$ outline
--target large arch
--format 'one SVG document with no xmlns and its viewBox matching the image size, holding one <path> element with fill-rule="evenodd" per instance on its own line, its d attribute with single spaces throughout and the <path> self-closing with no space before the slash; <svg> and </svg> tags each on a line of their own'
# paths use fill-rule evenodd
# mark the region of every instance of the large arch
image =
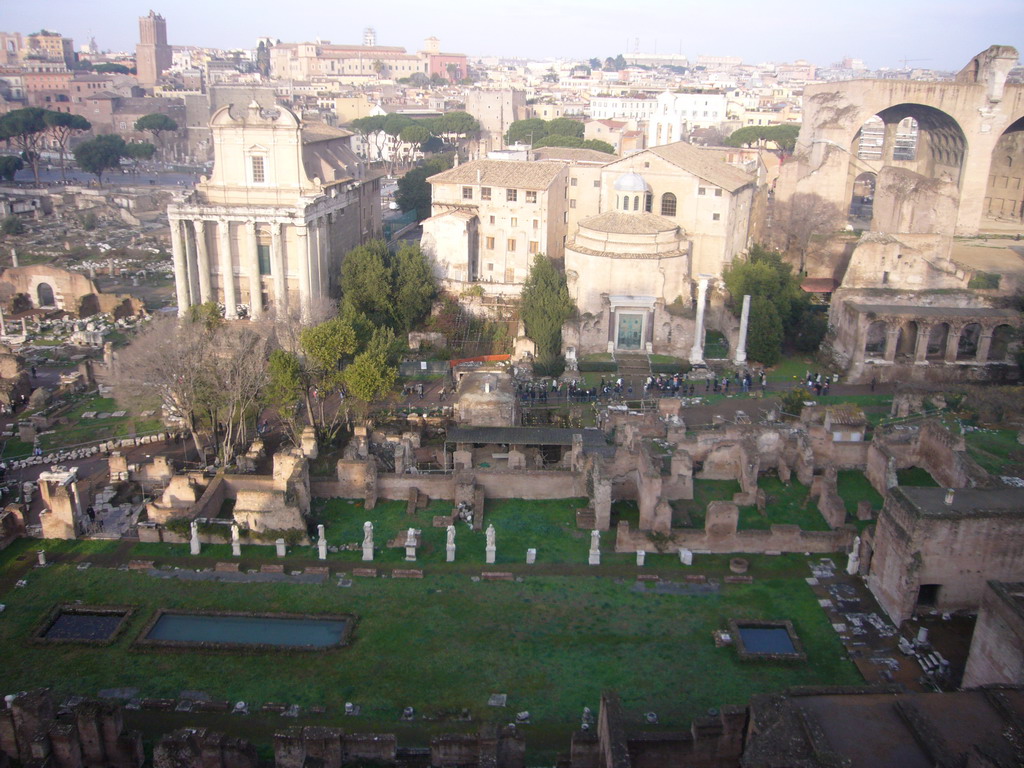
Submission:
<svg viewBox="0 0 1024 768">
<path fill-rule="evenodd" d="M 982 331 L 980 323 L 974 323 L 969 323 L 962 328 L 959 335 L 956 358 L 958 361 L 965 360 L 963 361 L 976 359 Z"/>
<path fill-rule="evenodd" d="M 989 350 L 988 361 L 993 362 L 1010 361 L 1019 347 L 1019 331 L 1007 324 L 997 325 L 993 331 Z"/>
<path fill-rule="evenodd" d="M 944 359 L 946 352 L 950 330 L 950 324 L 943 322 L 935 324 L 930 328 L 926 350 L 926 360 L 933 361 L 940 361 Z"/>
<path fill-rule="evenodd" d="M 853 180 L 864 171 L 877 172 L 879 163 L 860 160 L 851 150 L 854 137 L 869 118 L 876 115 L 891 125 L 910 116 L 917 122 L 920 136 L 914 171 L 929 178 L 941 178 L 945 171 L 954 182 L 958 207 L 951 229 L 958 235 L 976 235 L 982 223 L 992 150 L 1003 133 L 1024 115 L 1024 84 L 1007 82 L 1008 73 L 1018 64 L 1019 55 L 1014 47 L 995 45 L 980 53 L 952 81 L 858 80 L 808 85 L 804 90 L 802 127 L 793 159 L 783 170 L 779 185 L 779 199 L 783 200 L 795 193 L 813 193 L 843 208 L 851 198 Z"/>
<path fill-rule="evenodd" d="M 897 342 L 896 357 L 905 361 L 913 361 L 915 356 L 916 349 L 918 341 L 919 327 L 917 321 L 909 321 L 900 326 Z"/>
<path fill-rule="evenodd" d="M 48 283 L 44 282 L 40 282 L 36 287 L 38 307 L 52 307 L 56 305 L 54 293 L 52 286 Z"/>
<path fill-rule="evenodd" d="M 868 326 L 865 338 L 864 354 L 866 358 L 880 358 L 884 356 L 886 346 L 887 332 L 887 325 L 884 321 L 876 320 Z"/>
<path fill-rule="evenodd" d="M 877 179 L 877 174 L 871 171 L 864 171 L 855 177 L 848 212 L 849 218 L 860 219 L 870 221 L 873 215 L 873 205 Z"/>
<path fill-rule="evenodd" d="M 1013 122 L 1001 135 L 992 152 L 988 184 L 985 195 L 983 215 L 989 220 L 1019 223 L 1024 221 L 1024 116 Z"/>
</svg>

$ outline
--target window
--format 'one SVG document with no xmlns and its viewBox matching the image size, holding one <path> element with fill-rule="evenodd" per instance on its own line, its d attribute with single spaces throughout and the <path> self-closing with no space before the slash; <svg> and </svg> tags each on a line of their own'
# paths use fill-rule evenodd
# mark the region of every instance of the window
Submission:
<svg viewBox="0 0 1024 768">
<path fill-rule="evenodd" d="M 722 197 L 723 191 L 722 189 L 718 188 L 716 189 L 715 190 L 715 196 L 718 197 Z"/>
<path fill-rule="evenodd" d="M 518 225 L 518 221 L 516 217 L 511 217 L 510 224 L 512 227 L 516 227 Z"/>
<path fill-rule="evenodd" d="M 488 263 L 487 266 L 487 271 L 491 272 L 492 270 L 493 272 L 493 263 Z"/>
<path fill-rule="evenodd" d="M 486 237 L 486 248 L 489 250 L 493 250 L 495 246 L 495 241 L 494 237 Z"/>
<path fill-rule="evenodd" d="M 516 249 L 516 239 L 508 239 L 507 244 L 507 250 L 510 252 L 514 252 Z"/>
<path fill-rule="evenodd" d="M 574 177 L 570 179 L 570 186 L 576 187 L 578 183 L 578 179 Z"/>
<path fill-rule="evenodd" d="M 266 182 L 265 173 L 264 158 L 261 156 L 253 156 L 251 159 L 252 183 L 257 184 L 262 184 Z"/>
<path fill-rule="evenodd" d="M 644 162 L 644 166 L 645 168 L 649 168 L 650 167 L 650 163 L 648 162 Z"/>
<path fill-rule="evenodd" d="M 506 202 L 517 202 L 517 189 L 506 189 Z"/>
<path fill-rule="evenodd" d="M 661 204 L 661 216 L 676 216 L 676 196 L 672 193 L 666 193 L 662 195 Z"/>
<path fill-rule="evenodd" d="M 494 225 L 496 220 L 494 215 L 491 215 L 489 218 L 489 223 L 492 225 Z"/>
<path fill-rule="evenodd" d="M 705 196 L 706 194 L 706 188 L 702 187 L 698 187 L 698 195 L 701 196 Z"/>
<path fill-rule="evenodd" d="M 491 200 L 491 187 L 481 187 L 481 200 L 487 201 Z"/>
<path fill-rule="evenodd" d="M 473 200 L 473 191 L 472 187 L 468 186 L 462 186 L 462 198 L 465 200 Z"/>
<path fill-rule="evenodd" d="M 539 221 L 540 220 L 534 219 L 532 223 L 533 229 L 535 230 L 539 229 Z"/>
<path fill-rule="evenodd" d="M 526 203 L 537 203 L 537 191 L 526 191 Z"/>
<path fill-rule="evenodd" d="M 529 241 L 529 254 L 537 254 L 539 251 L 539 245 L 538 241 Z"/>
<path fill-rule="evenodd" d="M 640 200 L 639 196 L 634 196 L 633 201 L 633 210 L 638 212 L 639 208 L 639 200 Z"/>
<path fill-rule="evenodd" d="M 719 221 L 720 219 L 720 214 L 718 213 L 714 213 L 712 217 L 713 219 L 713 221 Z"/>
<path fill-rule="evenodd" d="M 593 183 L 594 188 L 600 188 L 601 184 L 600 179 L 596 180 Z"/>
<path fill-rule="evenodd" d="M 271 275 L 270 245 L 257 244 L 257 249 L 259 272 L 261 276 Z"/>
<path fill-rule="evenodd" d="M 651 213 L 652 209 L 653 195 L 650 193 L 646 193 L 645 198 L 644 208 L 645 212 Z"/>
</svg>

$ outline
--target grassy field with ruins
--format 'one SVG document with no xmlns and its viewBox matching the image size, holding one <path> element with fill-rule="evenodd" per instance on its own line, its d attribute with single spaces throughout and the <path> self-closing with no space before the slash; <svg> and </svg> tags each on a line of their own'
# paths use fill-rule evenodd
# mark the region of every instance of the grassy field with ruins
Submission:
<svg viewBox="0 0 1024 768">
<path fill-rule="evenodd" d="M 59 692 L 93 695 L 106 688 L 132 687 L 143 697 L 174 697 L 184 690 L 201 690 L 215 699 L 324 705 L 337 717 L 345 700 L 362 705 L 363 716 L 344 725 L 355 730 L 394 730 L 402 707 L 413 706 L 422 716 L 445 718 L 468 707 L 475 720 L 507 721 L 514 711 L 530 710 L 535 723 L 572 725 L 586 704 L 596 709 L 601 690 L 616 688 L 632 716 L 655 710 L 665 720 L 682 724 L 716 706 L 745 703 L 750 694 L 801 684 L 858 684 L 860 680 L 806 582 L 807 560 L 802 556 L 751 557 L 752 584 L 722 584 L 712 589 L 683 588 L 680 594 L 657 594 L 610 570 L 582 567 L 569 574 L 517 566 L 522 582 L 474 582 L 475 566 L 429 568 L 424 580 L 354 579 L 351 588 L 339 587 L 333 578 L 324 584 L 186 582 L 101 566 L 102 559 L 136 555 L 117 542 L 44 543 L 53 556 L 75 554 L 98 561 L 88 571 L 60 563 L 22 573 L 28 586 L 13 589 L 11 570 L 32 560 L 39 542 L 18 542 L 0 555 L 0 577 L 6 609 L 0 620 L 0 642 L 6 653 L 0 679 L 9 691 L 49 684 Z M 131 643 L 158 608 L 313 613 L 351 613 L 358 617 L 350 647 L 318 653 L 219 652 L 135 650 Z M 29 634 L 55 604 L 73 602 L 139 605 L 125 634 L 108 647 L 64 646 L 59 651 L 29 643 Z M 807 664 L 740 663 L 733 648 L 715 648 L 710 634 L 731 619 L 792 619 L 809 655 Z M 727 557 L 698 556 L 693 571 L 718 579 L 727 572 Z M 487 707 L 490 693 L 508 693 L 508 710 Z M 683 571 L 677 560 L 673 570 L 681 588 Z"/>
</svg>

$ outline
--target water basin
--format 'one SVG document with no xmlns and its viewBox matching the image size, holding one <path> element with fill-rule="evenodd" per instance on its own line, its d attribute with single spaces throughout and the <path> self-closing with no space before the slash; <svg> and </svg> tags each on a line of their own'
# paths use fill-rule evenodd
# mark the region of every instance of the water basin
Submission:
<svg viewBox="0 0 1024 768">
<path fill-rule="evenodd" d="M 49 627 L 42 636 L 47 639 L 70 640 L 107 640 L 113 636 L 124 618 L 124 614 L 98 614 L 62 612 Z"/>
<path fill-rule="evenodd" d="M 797 652 L 787 630 L 782 627 L 761 628 L 757 627 L 745 627 L 741 625 L 739 631 L 747 651 L 751 653 L 766 654 L 791 654 Z"/>
<path fill-rule="evenodd" d="M 201 645 L 208 647 L 253 646 L 267 646 L 281 648 L 328 648 L 344 644 L 349 620 L 342 617 L 250 616 L 215 614 L 188 614 L 163 612 L 142 639 L 145 643 L 176 646 Z"/>
</svg>

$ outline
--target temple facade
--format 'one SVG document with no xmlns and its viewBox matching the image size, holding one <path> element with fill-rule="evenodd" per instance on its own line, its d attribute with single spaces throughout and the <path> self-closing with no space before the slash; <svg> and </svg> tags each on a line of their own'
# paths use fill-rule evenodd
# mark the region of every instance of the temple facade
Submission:
<svg viewBox="0 0 1024 768">
<path fill-rule="evenodd" d="M 367 173 L 350 147 L 350 133 L 319 124 L 305 124 L 285 107 L 267 111 L 254 102 L 247 107 L 227 106 L 216 111 L 210 123 L 215 159 L 212 175 L 168 207 L 179 315 L 192 305 L 213 301 L 223 304 L 226 318 L 245 316 L 257 319 L 269 311 L 283 312 L 295 306 L 307 315 L 313 302 L 336 295 L 341 262 L 345 252 L 381 234 L 379 178 Z"/>
</svg>

